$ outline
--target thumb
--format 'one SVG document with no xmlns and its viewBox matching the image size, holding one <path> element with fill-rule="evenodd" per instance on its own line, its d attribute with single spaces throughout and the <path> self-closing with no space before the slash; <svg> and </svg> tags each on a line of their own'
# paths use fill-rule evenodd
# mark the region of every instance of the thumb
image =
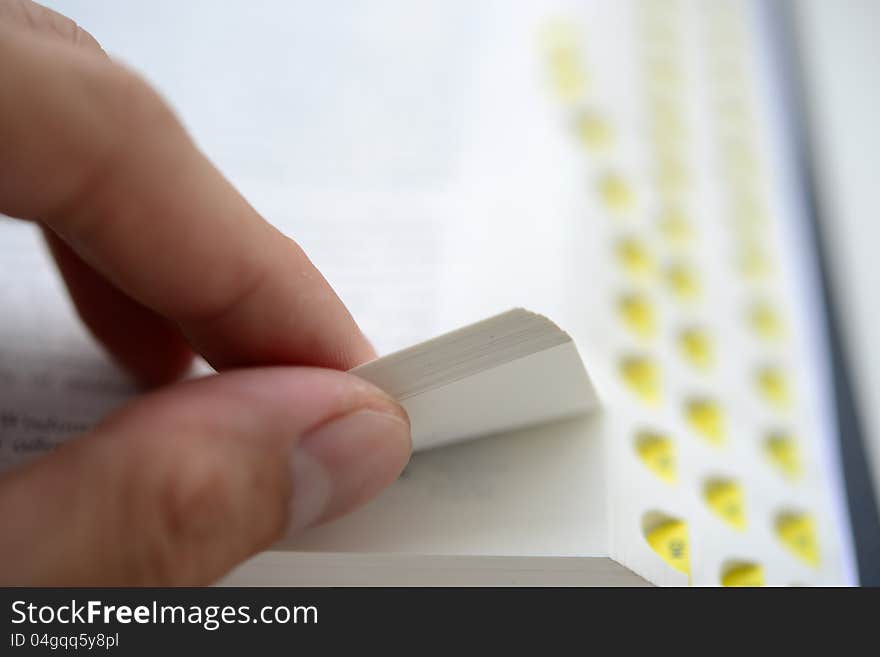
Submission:
<svg viewBox="0 0 880 657">
<path fill-rule="evenodd" d="M 50 455 L 0 478 L 0 516 L 5 520 L 0 539 L 0 580 L 3 584 L 56 585 L 189 585 L 210 583 L 243 560 L 287 534 L 343 514 L 374 496 L 397 477 L 410 455 L 409 424 L 404 411 L 380 390 L 347 373 L 315 368 L 281 367 L 235 371 L 179 384 L 138 399 L 104 421 L 91 433 L 71 441 Z"/>
</svg>

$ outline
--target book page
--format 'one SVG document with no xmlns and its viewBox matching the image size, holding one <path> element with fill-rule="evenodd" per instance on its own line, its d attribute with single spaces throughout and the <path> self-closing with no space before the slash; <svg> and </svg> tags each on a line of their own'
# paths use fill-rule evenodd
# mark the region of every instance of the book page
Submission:
<svg viewBox="0 0 880 657">
<path fill-rule="evenodd" d="M 245 8 L 212 3 L 133 2 L 119 7 L 60 0 L 49 5 L 73 16 L 99 38 L 107 50 L 145 73 L 169 99 L 199 144 L 264 216 L 305 247 L 382 355 L 521 305 L 548 316 L 572 335 L 603 403 L 603 420 L 565 423 L 417 455 L 401 480 L 361 511 L 299 537 L 294 547 L 312 551 L 424 554 L 610 556 L 654 582 L 708 585 L 742 582 L 781 584 L 849 583 L 853 580 L 821 335 L 816 332 L 815 272 L 803 234 L 790 154 L 782 143 L 766 24 L 755 3 L 660 0 L 640 2 L 379 2 L 362 4 L 263 3 Z M 31 226 L 3 221 L 2 340 L 0 344 L 0 455 L 4 468 L 78 432 L 134 392 L 80 328 Z M 821 556 L 793 552 L 789 539 L 806 536 Z M 229 33 L 248 47 L 228 48 Z"/>
<path fill-rule="evenodd" d="M 559 256 L 567 240 L 551 221 L 539 235 L 532 228 L 559 184 L 549 174 L 535 179 L 533 165 L 545 161 L 549 172 L 559 143 L 548 120 L 551 107 L 542 94 L 543 72 L 532 48 L 535 22 L 530 15 L 505 10 L 501 4 L 438 3 L 415 10 L 400 2 L 353 4 L 344 12 L 302 4 L 277 3 L 250 17 L 249 32 L 261 45 L 232 54 L 217 40 L 225 25 L 239 22 L 238 9 L 196 3 L 186 8 L 162 2 L 112 13 L 82 4 L 55 4 L 100 36 L 105 47 L 149 75 L 175 106 L 199 143 L 267 219 L 298 240 L 340 295 L 381 354 L 402 348 L 521 304 L 557 319 L 566 305 L 564 281 L 570 262 Z M 299 549 L 438 554 L 578 556 L 606 554 L 604 455 L 601 438 L 582 421 L 569 421 L 415 457 L 400 481 L 362 512 L 299 538 Z M 25 449 L 36 454 L 83 430 L 135 392 L 130 383 L 91 342 L 76 319 L 33 225 L 5 221 L 3 243 L 28 264 L 9 268 L 22 278 L 9 278 L 4 303 L 15 322 L 4 324 L 1 357 L 11 371 L 24 372 L 15 395 L 4 395 L 3 412 L 12 418 L 3 435 L 4 465 L 11 466 Z M 157 51 L 140 36 L 153 26 L 178 46 Z M 500 176 L 498 163 L 520 158 L 525 145 L 533 159 Z M 193 86 L 194 70 L 204 72 Z M 309 24 L 297 22 L 306 11 Z"/>
</svg>

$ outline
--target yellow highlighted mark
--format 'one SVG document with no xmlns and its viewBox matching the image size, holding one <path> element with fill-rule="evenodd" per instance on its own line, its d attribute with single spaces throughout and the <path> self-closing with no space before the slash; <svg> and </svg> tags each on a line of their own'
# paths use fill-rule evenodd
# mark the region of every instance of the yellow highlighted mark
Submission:
<svg viewBox="0 0 880 657">
<path fill-rule="evenodd" d="M 796 479 L 801 475 L 802 467 L 799 448 L 795 439 L 786 432 L 776 432 L 769 435 L 764 441 L 764 451 L 771 464 L 787 478 L 792 480 Z"/>
<path fill-rule="evenodd" d="M 651 548 L 668 564 L 673 568 L 688 575 L 690 571 L 687 525 L 684 521 L 670 519 L 658 525 L 647 532 L 646 539 Z"/>
<path fill-rule="evenodd" d="M 742 247 L 739 259 L 739 264 L 741 272 L 747 277 L 754 280 L 764 278 L 770 274 L 773 268 L 771 259 L 765 249 L 753 241 L 749 241 Z"/>
<path fill-rule="evenodd" d="M 692 229 L 690 224 L 682 211 L 674 208 L 669 208 L 661 214 L 659 221 L 659 228 L 662 235 L 671 243 L 678 246 L 686 244 L 692 237 Z"/>
<path fill-rule="evenodd" d="M 706 369 L 712 365 L 714 358 L 711 342 L 707 334 L 702 330 L 698 328 L 689 328 L 682 331 L 679 336 L 679 345 L 685 359 L 697 368 Z"/>
<path fill-rule="evenodd" d="M 747 521 L 743 493 L 739 484 L 732 480 L 716 479 L 708 482 L 704 488 L 704 499 L 712 511 L 721 519 L 735 529 L 740 530 L 746 529 Z"/>
<path fill-rule="evenodd" d="M 672 440 L 661 434 L 646 431 L 639 433 L 636 439 L 636 451 L 646 467 L 659 477 L 663 481 L 670 484 L 675 484 L 677 480 L 677 466 L 675 446 Z"/>
<path fill-rule="evenodd" d="M 556 94 L 562 101 L 573 102 L 582 98 L 585 92 L 587 84 L 587 77 L 581 61 L 578 49 L 571 43 L 559 43 L 552 47 L 548 54 L 548 61 L 551 83 Z"/>
<path fill-rule="evenodd" d="M 784 333 L 782 320 L 774 307 L 767 302 L 760 301 L 753 304 L 748 311 L 749 322 L 754 331 L 763 338 L 768 339 L 777 339 Z"/>
<path fill-rule="evenodd" d="M 565 20 L 558 20 L 548 23 L 542 31 L 542 40 L 547 53 L 547 62 L 552 86 L 557 96 L 563 101 L 572 102 L 581 99 L 587 88 L 587 76 L 583 66 L 578 45 L 580 37 L 574 24 Z"/>
<path fill-rule="evenodd" d="M 641 356 L 625 357 L 620 364 L 620 370 L 623 380 L 632 391 L 646 403 L 654 404 L 659 402 L 661 396 L 660 377 L 657 366 L 647 358 Z"/>
<path fill-rule="evenodd" d="M 694 431 L 712 444 L 719 445 L 724 442 L 726 435 L 723 412 L 716 402 L 708 399 L 693 399 L 686 403 L 685 414 L 688 422 Z"/>
<path fill-rule="evenodd" d="M 699 296 L 700 292 L 700 285 L 693 271 L 686 265 L 682 263 L 674 263 L 667 268 L 666 273 L 666 280 L 671 290 L 675 296 L 681 300 L 691 300 Z"/>
<path fill-rule="evenodd" d="M 680 160 L 669 157 L 664 157 L 658 164 L 656 175 L 656 182 L 659 190 L 664 194 L 671 195 L 681 192 L 687 186 L 687 175 L 684 164 Z"/>
<path fill-rule="evenodd" d="M 654 336 L 656 328 L 655 316 L 653 306 L 644 295 L 636 293 L 622 295 L 618 303 L 618 309 L 623 322 L 636 334 L 644 338 L 649 338 Z"/>
<path fill-rule="evenodd" d="M 788 405 L 791 396 L 787 378 L 781 370 L 773 366 L 769 366 L 760 369 L 757 375 L 757 383 L 760 392 L 765 399 L 774 406 L 781 407 Z"/>
<path fill-rule="evenodd" d="M 819 548 L 813 518 L 807 514 L 797 513 L 783 513 L 776 518 L 776 533 L 783 545 L 797 557 L 812 567 L 818 567 L 820 559 Z"/>
<path fill-rule="evenodd" d="M 618 174 L 610 173 L 605 175 L 600 179 L 598 187 L 599 194 L 604 205 L 610 210 L 617 213 L 621 213 L 630 209 L 634 203 L 634 194 L 630 186 L 624 178 Z"/>
<path fill-rule="evenodd" d="M 575 119 L 575 129 L 578 137 L 582 145 L 587 149 L 593 151 L 599 150 L 610 144 L 613 140 L 613 132 L 611 127 L 608 122 L 599 115 L 593 112 L 584 111 Z"/>
<path fill-rule="evenodd" d="M 617 256 L 622 266 L 631 274 L 638 277 L 645 277 L 654 273 L 655 269 L 654 259 L 645 247 L 642 242 L 634 238 L 624 238 L 619 241 L 617 245 Z"/>
<path fill-rule="evenodd" d="M 728 587 L 761 587 L 765 586 L 765 580 L 763 568 L 760 565 L 752 563 L 743 563 L 729 569 L 722 577 L 721 581 L 723 586 Z"/>
</svg>

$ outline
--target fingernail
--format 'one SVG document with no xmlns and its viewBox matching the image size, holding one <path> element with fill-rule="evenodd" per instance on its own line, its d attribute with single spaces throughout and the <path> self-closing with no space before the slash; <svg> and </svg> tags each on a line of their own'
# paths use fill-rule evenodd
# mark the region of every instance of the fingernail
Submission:
<svg viewBox="0 0 880 657">
<path fill-rule="evenodd" d="M 292 495 L 288 531 L 289 535 L 316 524 L 333 518 L 365 502 L 396 479 L 408 461 L 410 450 L 410 427 L 404 416 L 372 410 L 361 410 L 332 420 L 314 429 L 300 440 L 292 456 Z"/>
</svg>

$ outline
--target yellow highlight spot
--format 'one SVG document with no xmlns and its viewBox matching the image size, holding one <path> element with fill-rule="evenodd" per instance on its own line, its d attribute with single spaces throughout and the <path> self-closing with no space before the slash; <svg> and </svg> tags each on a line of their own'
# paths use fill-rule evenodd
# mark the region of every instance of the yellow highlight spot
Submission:
<svg viewBox="0 0 880 657">
<path fill-rule="evenodd" d="M 678 245 L 682 245 L 688 242 L 692 237 L 692 229 L 690 224 L 682 211 L 674 208 L 669 208 L 662 213 L 659 220 L 659 228 L 663 236 L 671 243 Z"/>
<path fill-rule="evenodd" d="M 765 580 L 763 568 L 760 565 L 752 563 L 743 563 L 730 568 L 722 577 L 721 583 L 724 587 L 761 587 L 765 586 Z"/>
<path fill-rule="evenodd" d="M 721 519 L 735 529 L 744 531 L 747 521 L 742 489 L 739 484 L 730 480 L 716 479 L 708 482 L 704 489 L 704 498 L 711 510 Z"/>
<path fill-rule="evenodd" d="M 682 331 L 679 336 L 679 345 L 685 359 L 698 368 L 703 369 L 707 369 L 712 365 L 714 358 L 711 342 L 708 336 L 703 330 L 696 328 L 689 328 Z"/>
<path fill-rule="evenodd" d="M 783 372 L 779 369 L 773 366 L 769 366 L 760 369 L 757 375 L 757 382 L 759 390 L 764 398 L 770 403 L 775 406 L 780 407 L 786 406 L 790 401 L 790 391 L 787 379 Z"/>
<path fill-rule="evenodd" d="M 619 300 L 618 309 L 622 320 L 634 333 L 644 338 L 650 338 L 655 334 L 656 324 L 653 306 L 644 295 L 636 293 L 624 294 Z"/>
<path fill-rule="evenodd" d="M 689 557 L 687 525 L 684 521 L 670 519 L 656 526 L 646 533 L 646 540 L 651 547 L 665 562 L 678 571 L 689 574 L 690 570 Z"/>
<path fill-rule="evenodd" d="M 661 393 L 659 372 L 657 366 L 647 358 L 641 356 L 625 357 L 620 364 L 620 370 L 623 380 L 632 391 L 646 403 L 655 404 L 660 400 Z"/>
<path fill-rule="evenodd" d="M 671 290 L 676 297 L 682 300 L 690 300 L 699 296 L 700 292 L 700 286 L 698 281 L 692 270 L 686 265 L 682 263 L 674 263 L 667 268 L 666 273 L 666 280 Z"/>
<path fill-rule="evenodd" d="M 575 121 L 575 130 L 583 146 L 589 150 L 593 151 L 601 149 L 610 144 L 613 140 L 613 132 L 609 123 L 596 113 L 585 111 L 578 116 Z"/>
<path fill-rule="evenodd" d="M 586 74 L 583 67 L 578 50 L 572 43 L 559 43 L 550 49 L 548 56 L 549 71 L 552 85 L 557 95 L 561 100 L 569 102 L 576 101 L 583 97 L 587 84 Z"/>
<path fill-rule="evenodd" d="M 801 476 L 802 468 L 799 448 L 795 439 L 790 435 L 784 432 L 774 432 L 765 439 L 764 450 L 769 461 L 787 478 L 793 480 Z"/>
<path fill-rule="evenodd" d="M 646 431 L 639 433 L 636 439 L 636 451 L 646 467 L 666 483 L 675 484 L 677 480 L 677 471 L 675 446 L 672 440 L 661 434 Z"/>
<path fill-rule="evenodd" d="M 693 399 L 686 403 L 685 414 L 687 419 L 693 430 L 712 444 L 719 445 L 724 442 L 726 435 L 723 412 L 716 402 L 708 399 Z"/>
<path fill-rule="evenodd" d="M 630 186 L 624 178 L 617 174 L 609 173 L 602 177 L 599 182 L 598 188 L 599 194 L 603 202 L 608 209 L 614 212 L 620 213 L 629 210 L 634 203 L 634 194 Z"/>
<path fill-rule="evenodd" d="M 642 242 L 634 238 L 624 238 L 619 241 L 616 249 L 618 258 L 622 266 L 631 274 L 638 277 L 643 277 L 651 275 L 655 271 L 654 259 L 645 247 Z"/>
<path fill-rule="evenodd" d="M 657 150 L 666 154 L 670 154 L 680 149 L 681 143 L 686 136 L 686 130 L 683 122 L 678 114 L 671 114 L 667 115 L 658 115 L 653 118 L 649 127 L 650 135 Z"/>
<path fill-rule="evenodd" d="M 687 184 L 687 175 L 684 164 L 679 160 L 674 158 L 666 157 L 661 160 L 658 164 L 656 175 L 656 182 L 659 190 L 663 193 L 669 195 L 673 195 L 681 192 Z"/>
<path fill-rule="evenodd" d="M 739 258 L 739 266 L 742 273 L 747 277 L 754 280 L 763 278 L 770 274 L 772 270 L 772 262 L 766 250 L 753 241 L 750 241 L 742 246 Z"/>
<path fill-rule="evenodd" d="M 753 304 L 748 311 L 749 322 L 755 332 L 764 339 L 778 339 L 784 332 L 782 319 L 773 307 L 767 302 L 760 301 Z"/>
<path fill-rule="evenodd" d="M 554 91 L 562 101 L 575 101 L 582 97 L 586 89 L 587 81 L 580 54 L 579 43 L 581 37 L 575 24 L 565 19 L 549 21 L 542 30 L 540 36 L 542 44 L 546 51 L 547 61 L 551 81 Z"/>
<path fill-rule="evenodd" d="M 820 555 L 814 521 L 810 515 L 798 513 L 783 513 L 778 516 L 776 522 L 776 533 L 783 545 L 797 557 L 812 567 L 819 567 Z"/>
</svg>

